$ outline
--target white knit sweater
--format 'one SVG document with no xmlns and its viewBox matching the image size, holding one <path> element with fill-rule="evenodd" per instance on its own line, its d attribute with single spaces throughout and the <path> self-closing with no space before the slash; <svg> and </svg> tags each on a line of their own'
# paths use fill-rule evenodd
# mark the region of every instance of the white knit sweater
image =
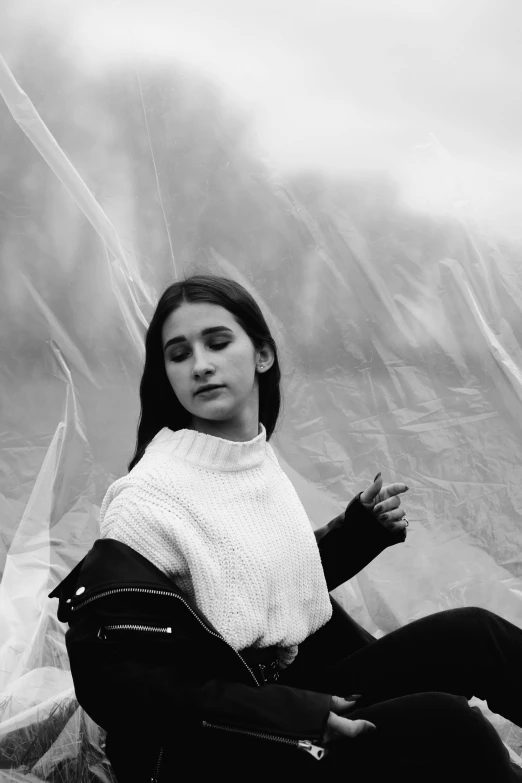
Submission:
<svg viewBox="0 0 522 783">
<path fill-rule="evenodd" d="M 291 482 L 281 468 L 273 449 L 267 441 L 265 428 L 260 424 L 260 434 L 250 441 L 236 442 L 186 429 L 175 431 L 165 428 L 156 435 L 140 461 L 129 474 L 111 484 L 101 507 L 101 538 L 113 538 L 127 544 L 143 555 L 174 580 L 178 588 L 194 600 L 201 611 L 234 648 L 279 646 L 281 661 L 288 665 L 297 653 L 297 645 L 327 622 L 331 615 L 331 605 L 317 545 L 310 522 Z"/>
</svg>

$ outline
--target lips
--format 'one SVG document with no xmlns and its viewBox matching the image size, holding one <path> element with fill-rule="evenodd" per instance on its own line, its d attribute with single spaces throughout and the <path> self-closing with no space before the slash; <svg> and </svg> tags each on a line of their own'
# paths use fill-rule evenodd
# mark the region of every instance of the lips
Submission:
<svg viewBox="0 0 522 783">
<path fill-rule="evenodd" d="M 198 390 L 195 394 L 195 396 L 196 396 L 203 393 L 212 391 L 216 389 L 223 388 L 223 385 L 209 385 Z"/>
</svg>

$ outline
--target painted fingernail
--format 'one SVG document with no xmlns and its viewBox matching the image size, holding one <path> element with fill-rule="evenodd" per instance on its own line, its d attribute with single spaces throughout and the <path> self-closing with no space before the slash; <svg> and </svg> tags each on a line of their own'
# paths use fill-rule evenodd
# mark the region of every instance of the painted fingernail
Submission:
<svg viewBox="0 0 522 783">
<path fill-rule="evenodd" d="M 385 521 L 387 519 L 387 515 L 385 512 L 384 514 L 380 514 L 378 517 L 379 520 Z"/>
<path fill-rule="evenodd" d="M 383 508 L 379 506 L 375 506 L 374 509 L 374 514 L 375 512 L 378 516 Z"/>
<path fill-rule="evenodd" d="M 405 485 L 406 489 L 406 491 L 409 490 L 409 487 Z"/>
<path fill-rule="evenodd" d="M 380 472 L 375 476 L 374 481 L 374 482 L 376 481 L 380 478 L 381 474 L 381 472 Z"/>
</svg>

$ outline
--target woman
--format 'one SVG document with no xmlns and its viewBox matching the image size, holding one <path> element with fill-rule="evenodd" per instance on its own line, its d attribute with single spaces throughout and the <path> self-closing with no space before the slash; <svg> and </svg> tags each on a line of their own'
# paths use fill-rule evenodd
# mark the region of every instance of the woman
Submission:
<svg viewBox="0 0 522 783">
<path fill-rule="evenodd" d="M 280 373 L 276 346 L 258 306 L 245 289 L 230 279 L 198 275 L 170 286 L 161 297 L 147 333 L 145 365 L 140 389 L 141 411 L 136 450 L 128 474 L 110 486 L 101 508 L 101 536 L 83 560 L 50 595 L 60 598 L 59 619 L 69 623 L 66 640 L 78 702 L 107 733 L 106 752 L 120 783 L 131 781 L 171 781 L 181 773 L 225 775 L 230 779 L 293 775 L 312 780 L 381 781 L 384 777 L 406 781 L 514 781 L 522 778 L 492 726 L 466 701 L 473 696 L 488 700 L 489 708 L 522 726 L 522 631 L 497 615 L 475 608 L 447 611 L 423 618 L 375 641 L 330 598 L 329 591 L 353 576 L 385 548 L 405 540 L 406 523 L 400 501 L 405 484 L 382 485 L 380 474 L 369 488 L 351 501 L 345 511 L 314 534 L 301 504 L 269 444 L 280 410 Z"/>
</svg>

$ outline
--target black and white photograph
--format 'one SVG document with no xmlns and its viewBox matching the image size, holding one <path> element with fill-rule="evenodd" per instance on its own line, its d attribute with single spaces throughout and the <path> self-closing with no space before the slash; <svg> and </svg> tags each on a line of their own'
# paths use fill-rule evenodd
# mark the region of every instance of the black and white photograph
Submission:
<svg viewBox="0 0 522 783">
<path fill-rule="evenodd" d="M 178 781 L 384 783 L 522 783 L 522 1 L 510 0 L 0 0 L 0 783 L 174 783 Z"/>
</svg>

